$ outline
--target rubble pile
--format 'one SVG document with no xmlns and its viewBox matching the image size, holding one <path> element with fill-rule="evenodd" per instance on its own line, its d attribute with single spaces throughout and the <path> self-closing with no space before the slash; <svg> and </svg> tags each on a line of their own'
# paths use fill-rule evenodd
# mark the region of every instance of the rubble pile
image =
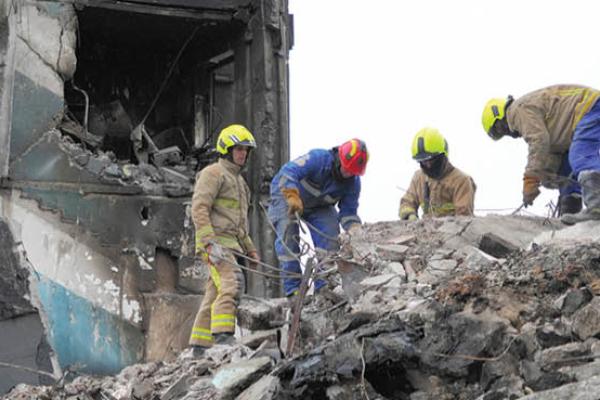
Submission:
<svg viewBox="0 0 600 400">
<path fill-rule="evenodd" d="M 284 399 L 405 399 L 409 400 L 470 399 L 484 400 L 507 399 L 549 400 L 554 399 L 597 399 L 600 383 L 600 243 L 589 234 L 596 228 L 593 221 L 566 229 L 553 219 L 490 216 L 475 218 L 452 218 L 411 222 L 384 222 L 365 226 L 360 234 L 342 238 L 342 248 L 337 256 L 337 272 L 330 277 L 327 289 L 306 299 L 293 354 L 284 355 L 289 332 L 293 327 L 287 299 L 245 298 L 239 310 L 239 340 L 235 346 L 215 346 L 197 360 L 187 350 L 177 360 L 130 366 L 114 377 L 68 376 L 53 386 L 39 387 L 19 385 L 5 399 L 236 399 L 255 400 Z"/>
</svg>

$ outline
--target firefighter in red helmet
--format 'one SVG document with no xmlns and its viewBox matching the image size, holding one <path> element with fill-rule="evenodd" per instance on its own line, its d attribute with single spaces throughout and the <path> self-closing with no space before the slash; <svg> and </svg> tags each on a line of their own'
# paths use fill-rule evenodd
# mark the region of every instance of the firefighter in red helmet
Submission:
<svg viewBox="0 0 600 400">
<path fill-rule="evenodd" d="M 340 245 L 336 239 L 340 232 L 340 226 L 349 233 L 354 233 L 361 227 L 361 221 L 357 213 L 361 188 L 361 177 L 365 172 L 368 161 L 368 152 L 365 142 L 359 139 L 352 139 L 332 149 L 315 149 L 285 164 L 272 180 L 268 216 L 276 229 L 275 249 L 282 271 L 285 295 L 290 296 L 296 294 L 300 284 L 300 279 L 288 273 L 301 273 L 299 262 L 298 223 L 295 216 L 299 215 L 309 223 L 308 227 L 315 247 L 327 251 L 336 251 Z M 318 279 L 315 283 L 315 288 L 318 292 L 326 283 Z"/>
</svg>

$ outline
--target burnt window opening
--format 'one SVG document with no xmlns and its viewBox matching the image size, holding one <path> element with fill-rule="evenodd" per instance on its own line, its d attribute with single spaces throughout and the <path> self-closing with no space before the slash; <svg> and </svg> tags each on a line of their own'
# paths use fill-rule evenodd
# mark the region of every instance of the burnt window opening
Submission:
<svg viewBox="0 0 600 400">
<path fill-rule="evenodd" d="M 173 165 L 196 160 L 222 121 L 224 112 L 217 107 L 229 100 L 233 91 L 233 47 L 243 38 L 244 24 L 232 19 L 197 19 L 119 11 L 90 7 L 85 7 L 77 12 L 79 26 L 77 52 L 77 69 L 73 80 L 65 84 L 66 115 L 61 127 L 62 131 L 99 150 L 113 152 L 119 161 L 136 163 L 148 161 L 158 165 Z M 135 143 L 132 139 L 132 131 L 142 125 L 147 134 L 141 143 L 143 151 L 149 154 L 147 159 L 140 159 L 134 148 Z M 223 92 L 222 72 L 231 78 L 228 89 Z M 175 59 L 189 39 L 176 64 Z"/>
</svg>

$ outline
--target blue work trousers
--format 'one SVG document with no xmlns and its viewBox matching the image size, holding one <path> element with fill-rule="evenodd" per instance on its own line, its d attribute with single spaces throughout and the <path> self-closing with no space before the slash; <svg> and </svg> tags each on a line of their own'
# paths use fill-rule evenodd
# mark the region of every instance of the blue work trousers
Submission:
<svg viewBox="0 0 600 400">
<path fill-rule="evenodd" d="M 578 177 L 579 173 L 586 170 L 600 172 L 600 99 L 583 117 L 577 125 L 574 132 L 572 142 L 569 151 L 569 161 L 572 168 L 574 177 Z"/>
<path fill-rule="evenodd" d="M 269 210 L 269 218 L 274 225 L 276 230 L 275 249 L 282 272 L 285 296 L 289 296 L 299 289 L 301 278 L 297 276 L 289 276 L 288 273 L 303 274 L 298 259 L 300 252 L 300 240 L 298 223 L 287 215 L 287 204 L 283 198 L 272 198 Z M 305 210 L 301 217 L 312 226 L 308 226 L 314 247 L 328 251 L 337 251 L 339 247 L 338 236 L 340 232 L 338 217 L 338 213 L 334 206 L 325 206 L 316 208 Z M 317 279 L 314 284 L 317 291 L 327 283 L 323 279 Z"/>
<path fill-rule="evenodd" d="M 573 172 L 569 162 L 569 152 L 566 152 L 563 157 L 561 165 L 558 174 L 560 177 L 565 178 L 561 182 L 559 188 L 560 198 L 567 196 L 575 194 L 581 195 L 582 190 L 579 183 L 573 174 Z"/>
</svg>

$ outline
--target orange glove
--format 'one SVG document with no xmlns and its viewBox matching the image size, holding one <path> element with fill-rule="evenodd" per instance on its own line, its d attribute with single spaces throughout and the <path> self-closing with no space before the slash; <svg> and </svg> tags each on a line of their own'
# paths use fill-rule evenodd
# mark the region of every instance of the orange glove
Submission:
<svg viewBox="0 0 600 400">
<path fill-rule="evenodd" d="M 523 179 L 523 204 L 527 205 L 532 205 L 534 201 L 540 193 L 539 187 L 540 183 L 540 178 L 533 176 L 525 175 Z"/>
<path fill-rule="evenodd" d="M 251 251 L 248 253 L 248 257 L 254 261 L 248 260 L 248 267 L 254 270 L 256 270 L 258 266 L 258 262 L 260 262 L 260 258 L 257 251 Z"/>
<path fill-rule="evenodd" d="M 283 188 L 282 191 L 288 205 L 288 214 L 293 217 L 296 212 L 302 215 L 303 209 L 303 203 L 300 197 L 299 190 L 295 188 Z"/>
</svg>

